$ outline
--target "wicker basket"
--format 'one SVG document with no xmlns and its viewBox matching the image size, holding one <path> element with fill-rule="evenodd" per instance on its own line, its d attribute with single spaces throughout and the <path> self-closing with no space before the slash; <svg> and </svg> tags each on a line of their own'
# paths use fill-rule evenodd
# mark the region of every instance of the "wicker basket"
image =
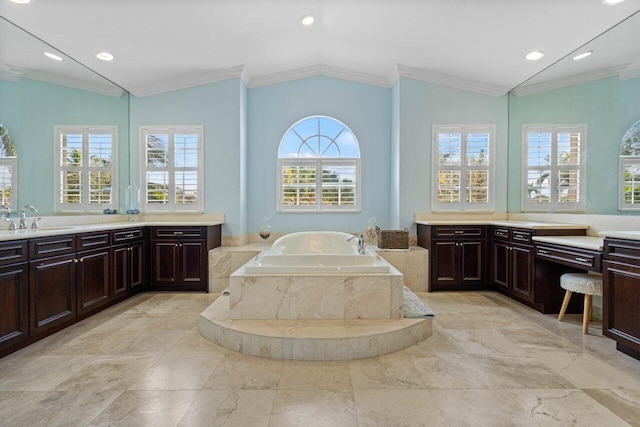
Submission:
<svg viewBox="0 0 640 427">
<path fill-rule="evenodd" d="M 403 230 L 380 230 L 378 238 L 378 247 L 381 249 L 409 249 L 409 232 L 406 228 Z"/>
</svg>

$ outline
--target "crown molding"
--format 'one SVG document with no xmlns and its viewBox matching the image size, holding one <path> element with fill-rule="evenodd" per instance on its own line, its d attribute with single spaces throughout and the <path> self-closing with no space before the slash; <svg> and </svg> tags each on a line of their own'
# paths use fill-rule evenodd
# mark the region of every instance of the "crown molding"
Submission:
<svg viewBox="0 0 640 427">
<path fill-rule="evenodd" d="M 17 73 L 9 71 L 6 71 L 0 70 L 0 80 L 2 80 L 17 83 L 19 80 L 20 75 Z"/>
<path fill-rule="evenodd" d="M 494 85 L 472 80 L 464 79 L 434 72 L 418 68 L 397 64 L 397 67 L 399 76 L 426 82 L 474 92 L 495 97 L 499 97 L 504 95 L 509 92 L 510 88 L 504 86 Z"/>
<path fill-rule="evenodd" d="M 188 76 L 180 78 L 147 84 L 128 88 L 130 93 L 137 97 L 143 97 L 207 84 L 218 82 L 235 78 L 242 78 L 246 86 L 246 74 L 244 71 L 244 65 L 238 65 L 236 66 L 214 70 L 203 73 Z"/>
<path fill-rule="evenodd" d="M 19 78 L 23 78 L 60 85 L 77 89 L 84 90 L 104 95 L 116 97 L 120 97 L 124 90 L 114 84 L 108 84 L 88 81 L 41 71 L 24 68 L 16 67 L 8 65 L 9 69 L 19 75 Z"/>
<path fill-rule="evenodd" d="M 630 64 L 625 64 L 618 66 L 610 67 L 590 72 L 580 74 L 572 76 L 555 79 L 538 83 L 529 84 L 522 85 L 514 89 L 513 92 L 516 96 L 524 96 L 561 88 L 614 76 L 619 74 Z"/>
<path fill-rule="evenodd" d="M 324 76 L 331 77 L 388 88 L 394 84 L 388 78 L 377 75 L 356 71 L 320 64 L 312 66 L 266 75 L 254 77 L 250 81 L 248 87 L 253 88 L 291 81 L 320 75 Z"/>
<path fill-rule="evenodd" d="M 629 80 L 637 78 L 640 78 L 640 67 L 632 69 L 626 69 L 620 72 L 619 75 L 619 80 L 622 81 Z"/>
</svg>

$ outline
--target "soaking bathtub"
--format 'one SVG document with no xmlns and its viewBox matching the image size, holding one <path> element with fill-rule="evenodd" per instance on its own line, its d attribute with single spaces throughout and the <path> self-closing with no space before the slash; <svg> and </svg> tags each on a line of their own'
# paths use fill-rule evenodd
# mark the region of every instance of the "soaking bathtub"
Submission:
<svg viewBox="0 0 640 427">
<path fill-rule="evenodd" d="M 275 241 L 270 249 L 261 253 L 245 266 L 245 274 L 311 274 L 334 273 L 350 273 L 361 274 L 372 273 L 376 274 L 389 272 L 389 265 L 377 253 L 367 250 L 362 254 L 358 254 L 357 238 L 347 241 L 352 235 L 347 233 L 322 231 L 320 232 L 302 232 L 292 233 L 281 237 Z"/>
</svg>

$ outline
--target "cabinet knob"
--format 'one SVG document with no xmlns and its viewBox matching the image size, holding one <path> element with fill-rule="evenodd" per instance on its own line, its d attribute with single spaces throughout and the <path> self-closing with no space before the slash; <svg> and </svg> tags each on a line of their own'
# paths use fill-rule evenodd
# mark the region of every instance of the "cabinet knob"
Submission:
<svg viewBox="0 0 640 427">
<path fill-rule="evenodd" d="M 176 247 L 180 246 L 176 243 L 175 245 L 174 243 L 175 247 Z"/>
<path fill-rule="evenodd" d="M 74 259 L 73 261 L 74 263 L 78 263 L 78 259 Z"/>
</svg>

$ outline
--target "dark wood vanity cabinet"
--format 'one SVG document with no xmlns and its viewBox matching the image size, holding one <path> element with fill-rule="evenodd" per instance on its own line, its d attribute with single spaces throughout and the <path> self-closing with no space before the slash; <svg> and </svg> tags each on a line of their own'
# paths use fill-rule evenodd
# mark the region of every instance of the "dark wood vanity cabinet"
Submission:
<svg viewBox="0 0 640 427">
<path fill-rule="evenodd" d="M 112 232 L 112 255 L 113 261 L 111 293 L 111 298 L 114 299 L 126 296 L 142 289 L 145 282 L 145 233 L 143 228 L 136 228 L 134 229 L 119 230 Z"/>
<path fill-rule="evenodd" d="M 29 265 L 29 316 L 30 336 L 36 335 L 75 319 L 77 315 L 76 270 L 75 235 L 70 235 L 33 239 L 29 241 L 30 260 Z"/>
<path fill-rule="evenodd" d="M 221 245 L 220 225 L 207 227 L 151 227 L 151 256 L 152 270 L 151 285 L 152 289 L 173 290 L 179 291 L 183 290 L 208 291 L 208 251 Z"/>
<path fill-rule="evenodd" d="M 487 254 L 487 226 L 454 226 L 426 225 L 418 224 L 418 245 L 429 249 L 429 264 L 430 274 L 429 291 L 448 290 L 481 289 L 487 287 L 487 270 L 486 266 Z"/>
<path fill-rule="evenodd" d="M 529 302 L 533 302 L 534 264 L 534 246 L 531 240 L 532 232 L 528 230 L 499 227 L 493 227 L 493 281 L 497 289 L 515 298 Z"/>
<path fill-rule="evenodd" d="M 28 267 L 27 242 L 23 240 L 0 243 L 0 350 L 28 339 Z"/>
<path fill-rule="evenodd" d="M 107 230 L 102 232 L 87 233 L 76 235 L 77 243 L 76 265 L 78 314 L 82 314 L 103 306 L 109 303 L 110 299 L 110 262 L 111 258 L 110 249 L 110 234 Z"/>
<path fill-rule="evenodd" d="M 605 238 L 604 245 L 603 282 L 603 334 L 616 341 L 617 349 L 635 358 L 640 360 L 640 241 L 620 239 Z"/>
</svg>

